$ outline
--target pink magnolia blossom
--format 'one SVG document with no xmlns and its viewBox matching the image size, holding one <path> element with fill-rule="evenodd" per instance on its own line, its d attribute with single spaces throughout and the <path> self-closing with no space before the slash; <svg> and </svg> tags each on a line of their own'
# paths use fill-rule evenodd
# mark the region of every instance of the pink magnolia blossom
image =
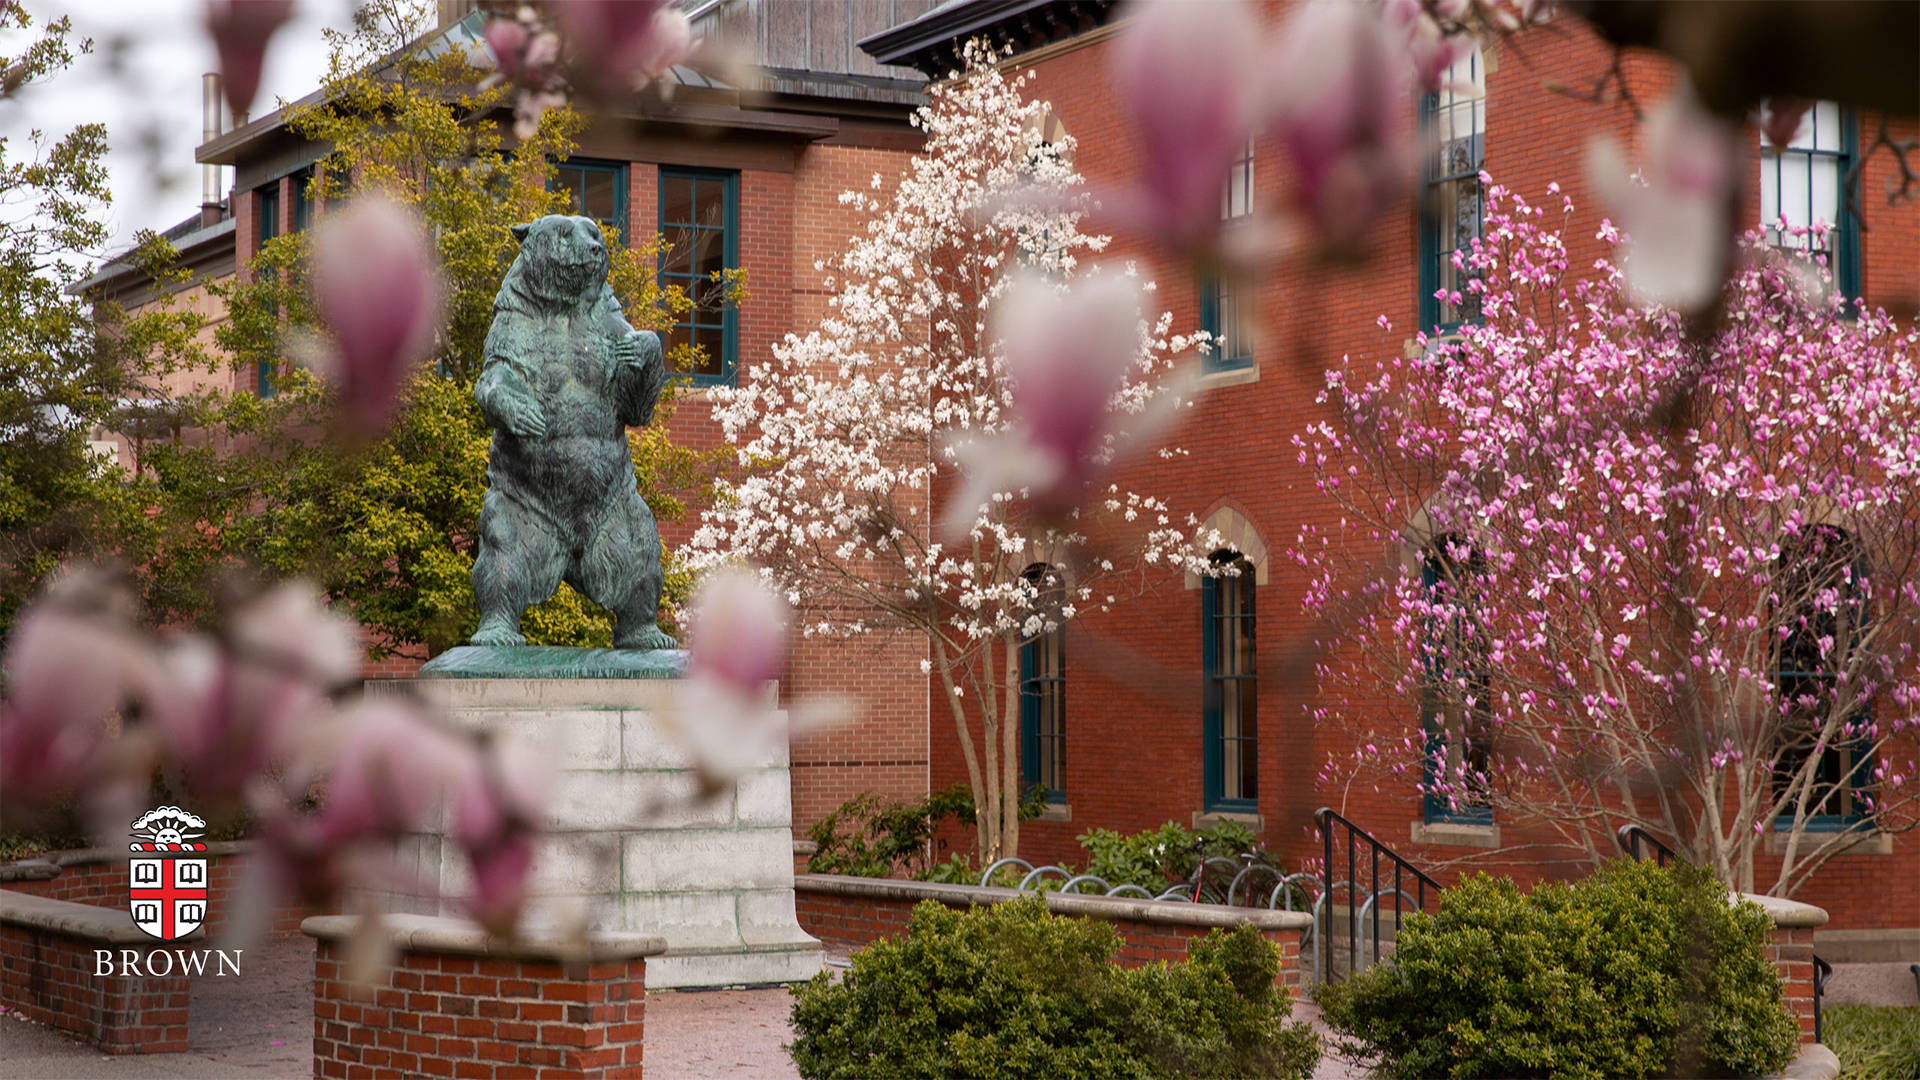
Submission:
<svg viewBox="0 0 1920 1080">
<path fill-rule="evenodd" d="M 1814 102 L 1801 98 L 1776 95 L 1763 102 L 1756 118 L 1757 125 L 1770 144 L 1776 147 L 1787 147 L 1799 133 Z"/>
<path fill-rule="evenodd" d="M 1588 144 L 1586 176 L 1597 195 L 1618 216 L 1626 237 L 1623 261 L 1629 288 L 1642 302 L 1665 305 L 1686 313 L 1701 310 L 1713 301 L 1731 264 L 1734 237 L 1733 212 L 1744 173 L 1745 156 L 1737 129 L 1702 109 L 1684 84 L 1648 116 L 1642 131 L 1645 155 L 1640 181 L 1633 177 L 1618 141 L 1598 137 Z"/>
<path fill-rule="evenodd" d="M 414 707 L 395 697 L 376 697 L 363 700 L 341 721 L 345 729 L 327 775 L 324 805 L 315 824 L 315 842 L 325 848 L 340 847 L 379 837 L 393 836 L 418 827 L 453 779 L 461 774 L 469 750 L 425 720 Z"/>
<path fill-rule="evenodd" d="M 1439 23 L 1422 0 L 1386 0 L 1385 12 L 1390 25 L 1395 26 L 1405 38 L 1407 50 L 1412 61 L 1414 82 L 1418 90 L 1432 94 L 1442 89 L 1443 77 L 1450 66 L 1465 54 L 1473 42 L 1472 36 L 1463 32 L 1450 32 Z M 1451 17 L 1457 19 L 1464 9 Z"/>
<path fill-rule="evenodd" d="M 790 632 L 787 606 L 755 574 L 743 569 L 720 570 L 706 576 L 691 602 L 690 666 L 695 675 L 709 675 L 746 693 L 757 694 L 781 673 L 785 663 Z"/>
<path fill-rule="evenodd" d="M 1023 278 L 1009 285 L 996 310 L 995 334 L 1002 347 L 1011 416 L 1003 431 L 954 442 L 953 452 L 965 475 L 965 483 L 949 503 L 943 531 L 950 536 L 964 534 L 981 508 L 997 495 L 1016 494 L 1042 512 L 1059 512 L 1075 505 L 1109 464 L 1120 437 L 1141 434 L 1114 402 L 1140 357 L 1142 311 L 1138 284 L 1122 273 L 1092 274 L 1064 291 L 1042 277 Z"/>
<path fill-rule="evenodd" d="M 1163 242 L 1180 249 L 1212 249 L 1222 228 L 1222 190 L 1234 161 L 1254 132 L 1261 65 L 1259 21 L 1251 5 L 1243 0 L 1190 3 L 1179 0 L 1143 0 L 1137 4 L 1113 52 L 1113 82 L 1139 139 L 1143 162 L 1136 189 L 1108 200 L 1110 212 L 1141 226 Z"/>
<path fill-rule="evenodd" d="M 1298 183 L 1298 208 L 1327 248 L 1340 253 L 1354 249 L 1373 220 L 1409 189 L 1418 164 L 1410 124 L 1413 67 L 1404 32 L 1396 32 L 1374 5 L 1334 0 L 1311 0 L 1288 18 L 1278 50 L 1267 66 L 1273 130 L 1288 150 Z"/>
<path fill-rule="evenodd" d="M 472 864 L 474 893 L 468 902 L 469 913 L 492 933 L 505 936 L 513 931 L 526 900 L 537 837 L 546 801 L 548 775 L 529 752 L 495 742 L 470 757 L 454 789 L 450 811 L 450 832 Z"/>
<path fill-rule="evenodd" d="M 218 55 L 226 98 L 233 114 L 237 117 L 247 113 L 257 93 L 268 45 L 274 33 L 292 17 L 293 0 L 206 0 L 206 25 Z"/>
<path fill-rule="evenodd" d="M 602 97 L 638 89 L 665 76 L 672 67 L 686 61 L 694 51 L 690 25 L 683 12 L 662 0 L 577 0 L 555 6 L 555 15 L 575 62 L 577 77 L 583 89 Z"/>
<path fill-rule="evenodd" d="M 96 571 L 69 570 L 50 583 L 45 596 L 21 614 L 12 630 L 3 661 L 7 697 L 0 704 L 0 792 L 9 803 L 28 804 L 52 793 L 88 784 L 106 739 L 108 721 L 137 697 L 155 667 L 151 651 L 126 622 L 124 592 Z"/>
<path fill-rule="evenodd" d="M 316 307 L 335 340 L 331 377 L 338 385 L 345 415 L 351 427 L 363 433 L 378 431 L 392 419 L 409 372 L 431 349 L 441 322 L 443 291 L 433 247 L 416 214 L 381 195 L 366 195 L 321 222 L 314 235 L 313 288 Z"/>
</svg>

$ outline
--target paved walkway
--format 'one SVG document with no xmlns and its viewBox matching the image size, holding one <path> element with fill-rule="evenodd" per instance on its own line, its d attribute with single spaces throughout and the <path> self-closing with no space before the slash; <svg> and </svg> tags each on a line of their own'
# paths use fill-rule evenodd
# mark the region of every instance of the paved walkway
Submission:
<svg viewBox="0 0 1920 1080">
<path fill-rule="evenodd" d="M 22 1021 L 17 1014 L 0 1013 L 0 1076 L 8 1080 L 68 1080 L 172 1078 L 223 1080 L 230 1078 L 299 1078 L 308 1076 L 311 1057 L 311 943 L 304 938 L 273 942 L 244 954 L 242 977 L 194 980 L 188 1053 L 108 1056 L 57 1030 Z M 665 992 L 649 995 L 646 1022 L 646 1072 L 650 1080 L 797 1080 L 798 1075 L 782 1045 L 791 1038 L 789 993 L 782 989 Z M 1316 1080 L 1355 1080 L 1362 1075 L 1328 1059 L 1316 1073 Z M 1307 1004 L 1295 1013 L 1317 1019 L 1317 1011 Z M 828 952 L 830 961 L 845 961 L 845 950 Z"/>
</svg>

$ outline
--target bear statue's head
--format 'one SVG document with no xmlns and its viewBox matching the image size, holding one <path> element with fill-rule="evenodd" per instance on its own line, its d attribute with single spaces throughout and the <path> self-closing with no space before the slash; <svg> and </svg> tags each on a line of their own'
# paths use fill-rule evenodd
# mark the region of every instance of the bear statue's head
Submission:
<svg viewBox="0 0 1920 1080">
<path fill-rule="evenodd" d="M 530 223 L 512 225 L 511 231 L 521 245 L 520 253 L 508 272 L 506 283 L 544 307 L 564 307 L 599 298 L 607 281 L 610 260 L 599 226 L 593 219 L 575 216 L 549 215 Z"/>
</svg>

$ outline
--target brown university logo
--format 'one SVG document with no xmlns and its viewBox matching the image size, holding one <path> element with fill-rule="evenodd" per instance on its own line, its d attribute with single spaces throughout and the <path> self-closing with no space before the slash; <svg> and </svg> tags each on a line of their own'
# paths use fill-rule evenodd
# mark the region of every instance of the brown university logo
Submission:
<svg viewBox="0 0 1920 1080">
<path fill-rule="evenodd" d="M 164 941 L 176 940 L 199 928 L 207 917 L 208 891 L 208 859 L 190 857 L 191 853 L 205 853 L 206 844 L 198 842 L 206 821 L 176 806 L 162 806 L 149 811 L 132 824 L 132 835 L 138 838 L 129 848 L 134 853 L 166 853 L 165 857 L 133 857 L 129 865 L 130 910 L 134 923 L 146 934 Z"/>
</svg>

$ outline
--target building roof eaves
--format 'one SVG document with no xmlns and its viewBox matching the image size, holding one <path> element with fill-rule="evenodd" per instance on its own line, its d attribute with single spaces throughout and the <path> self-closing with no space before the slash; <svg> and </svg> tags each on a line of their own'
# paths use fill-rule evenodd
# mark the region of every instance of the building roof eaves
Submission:
<svg viewBox="0 0 1920 1080">
<path fill-rule="evenodd" d="M 1072 37 L 1111 21 L 1121 0 L 951 0 L 904 24 L 861 40 L 857 45 L 881 64 L 913 67 L 930 78 L 940 78 L 954 64 L 958 44 L 977 36 L 1021 50 Z"/>
</svg>

